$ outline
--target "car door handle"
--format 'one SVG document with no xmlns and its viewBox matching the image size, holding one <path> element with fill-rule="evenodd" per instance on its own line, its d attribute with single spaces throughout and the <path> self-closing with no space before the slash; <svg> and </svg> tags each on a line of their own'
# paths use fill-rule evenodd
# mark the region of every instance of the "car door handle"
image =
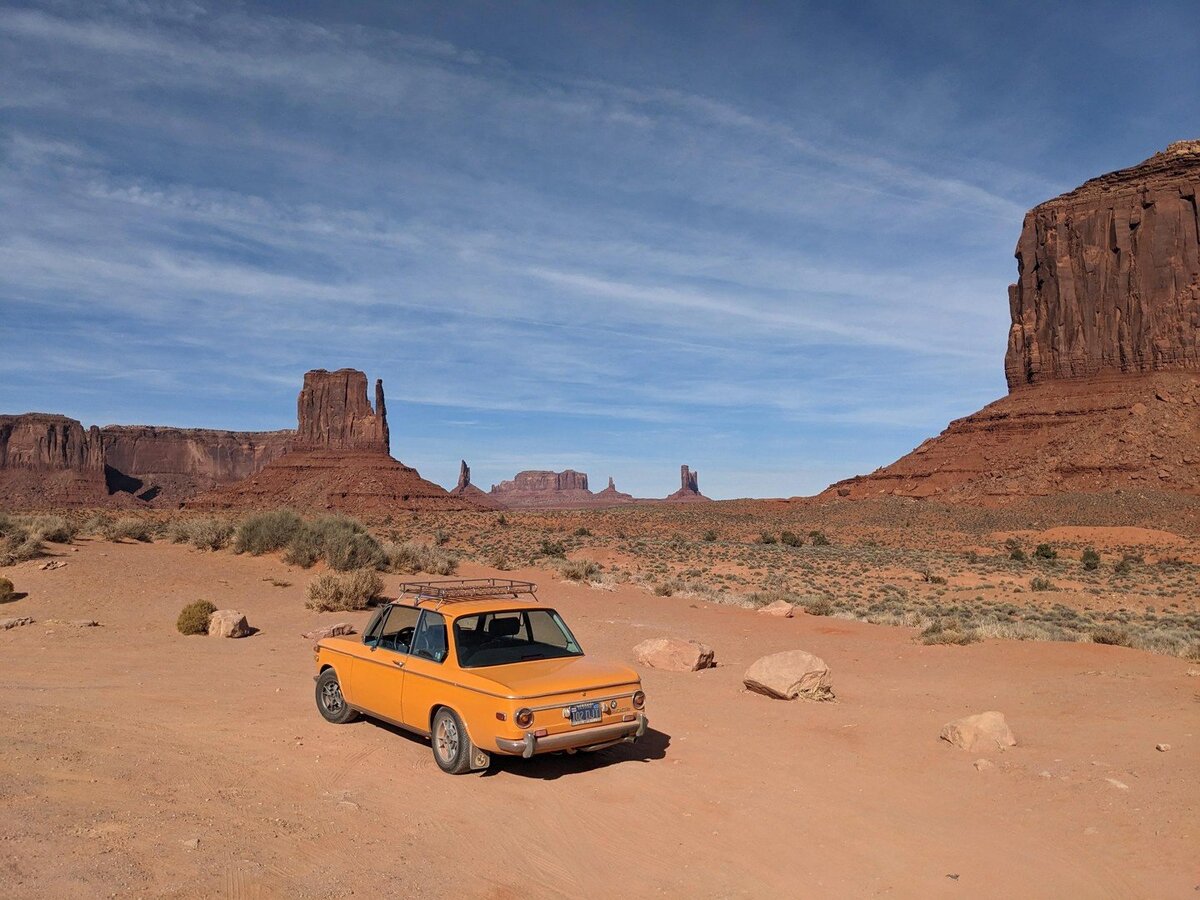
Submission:
<svg viewBox="0 0 1200 900">
<path fill-rule="evenodd" d="M 393 660 L 393 663 L 395 666 L 403 668 L 406 662 L 405 660 Z"/>
</svg>

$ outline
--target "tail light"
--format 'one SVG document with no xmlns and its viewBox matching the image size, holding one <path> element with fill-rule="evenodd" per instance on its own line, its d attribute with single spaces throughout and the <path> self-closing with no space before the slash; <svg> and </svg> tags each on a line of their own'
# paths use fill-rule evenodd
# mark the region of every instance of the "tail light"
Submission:
<svg viewBox="0 0 1200 900">
<path fill-rule="evenodd" d="M 632 704 L 635 709 L 642 709 L 645 704 L 645 693 L 641 690 L 636 690 L 632 696 Z"/>
<path fill-rule="evenodd" d="M 515 713 L 514 720 L 515 724 L 521 728 L 527 728 L 532 725 L 534 718 L 534 714 L 532 710 L 528 708 L 522 708 Z"/>
</svg>

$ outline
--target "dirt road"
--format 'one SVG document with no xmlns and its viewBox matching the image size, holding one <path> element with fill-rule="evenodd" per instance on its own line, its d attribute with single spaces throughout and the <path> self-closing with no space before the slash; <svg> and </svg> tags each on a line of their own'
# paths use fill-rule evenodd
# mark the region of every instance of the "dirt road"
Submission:
<svg viewBox="0 0 1200 900">
<path fill-rule="evenodd" d="M 311 646 L 299 633 L 341 618 L 363 624 L 368 614 L 317 615 L 303 608 L 304 587 L 313 575 L 268 557 L 254 559 L 175 546 L 80 541 L 77 549 L 55 548 L 67 567 L 43 572 L 34 561 L 4 571 L 27 596 L 0 607 L 0 616 L 32 615 L 35 624 L 0 632 L 0 671 L 7 707 L 0 729 L 0 895 L 22 897 L 564 896 L 769 897 L 873 896 L 1194 897 L 1200 878 L 1200 678 L 1186 675 L 1198 664 L 1117 647 L 991 641 L 966 647 L 916 645 L 909 630 L 800 615 L 788 621 L 623 587 L 613 591 L 563 584 L 534 570 L 504 573 L 537 580 L 591 654 L 632 662 L 631 646 L 649 636 L 698 638 L 717 649 L 718 669 L 686 675 L 643 670 L 652 730 L 643 742 L 596 755 L 499 762 L 486 776 L 449 777 L 437 771 L 426 743 L 370 721 L 337 728 L 322 721 L 314 709 Z M 809 649 L 830 663 L 838 703 L 782 703 L 741 691 L 741 674 L 761 654 L 791 648 Z M 945 721 L 991 708 L 1005 712 L 1020 744 L 1005 753 L 969 754 L 936 739 Z M 244 611 L 260 633 L 240 641 L 180 636 L 173 623 L 184 603 L 202 598 Z M 982 772 L 971 764 L 983 754 L 996 766 Z M 95 618 L 98 628 L 55 624 Z M 461 575 L 493 574 L 467 565 Z"/>
</svg>

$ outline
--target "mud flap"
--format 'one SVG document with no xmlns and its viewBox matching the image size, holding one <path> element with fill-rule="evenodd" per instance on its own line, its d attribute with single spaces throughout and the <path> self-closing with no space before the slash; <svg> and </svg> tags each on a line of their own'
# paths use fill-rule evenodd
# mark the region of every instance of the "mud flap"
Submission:
<svg viewBox="0 0 1200 900">
<path fill-rule="evenodd" d="M 473 746 L 470 769 L 473 771 L 478 771 L 486 769 L 490 766 L 491 759 L 490 755 L 477 747 Z"/>
</svg>

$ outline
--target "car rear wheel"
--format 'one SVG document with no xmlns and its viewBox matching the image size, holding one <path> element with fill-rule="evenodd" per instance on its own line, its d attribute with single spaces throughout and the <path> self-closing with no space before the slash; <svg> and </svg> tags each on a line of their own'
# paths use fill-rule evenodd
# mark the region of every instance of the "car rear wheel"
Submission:
<svg viewBox="0 0 1200 900">
<path fill-rule="evenodd" d="M 435 712 L 432 723 L 431 736 L 433 753 L 436 763 L 442 771 L 451 774 L 463 774 L 470 770 L 475 749 L 459 716 L 451 709 L 444 707 Z"/>
<path fill-rule="evenodd" d="M 324 719 L 335 724 L 346 724 L 358 718 L 358 713 L 348 705 L 342 693 L 336 672 L 330 667 L 321 673 L 316 684 L 316 701 L 318 709 Z"/>
</svg>

